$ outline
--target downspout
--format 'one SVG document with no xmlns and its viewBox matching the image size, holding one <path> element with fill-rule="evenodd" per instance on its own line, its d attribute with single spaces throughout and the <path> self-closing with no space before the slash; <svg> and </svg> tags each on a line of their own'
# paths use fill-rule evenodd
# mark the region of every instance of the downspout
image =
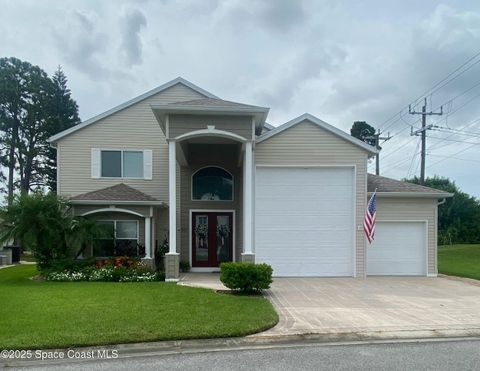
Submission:
<svg viewBox="0 0 480 371">
<path fill-rule="evenodd" d="M 446 198 L 443 198 L 439 203 L 438 201 L 437 206 L 444 204 L 446 202 Z"/>
</svg>

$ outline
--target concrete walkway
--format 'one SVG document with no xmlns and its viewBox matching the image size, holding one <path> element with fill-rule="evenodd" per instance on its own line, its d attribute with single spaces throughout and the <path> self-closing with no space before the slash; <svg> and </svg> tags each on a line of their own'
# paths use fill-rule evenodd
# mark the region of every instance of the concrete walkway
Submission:
<svg viewBox="0 0 480 371">
<path fill-rule="evenodd" d="M 370 277 L 366 279 L 338 278 L 275 278 L 271 288 L 265 293 L 279 314 L 279 323 L 271 329 L 251 336 L 264 339 L 281 336 L 318 335 L 359 334 L 389 337 L 457 336 L 480 335 L 480 286 L 470 284 L 466 281 L 443 278 L 408 277 Z M 219 280 L 219 274 L 205 273 L 189 273 L 182 275 L 179 284 L 196 287 L 204 287 L 216 290 L 226 290 Z"/>
<path fill-rule="evenodd" d="M 220 280 L 220 273 L 182 273 L 179 280 L 178 284 L 181 285 L 186 286 L 203 288 L 207 288 L 215 290 L 230 290 L 222 284 Z"/>
</svg>

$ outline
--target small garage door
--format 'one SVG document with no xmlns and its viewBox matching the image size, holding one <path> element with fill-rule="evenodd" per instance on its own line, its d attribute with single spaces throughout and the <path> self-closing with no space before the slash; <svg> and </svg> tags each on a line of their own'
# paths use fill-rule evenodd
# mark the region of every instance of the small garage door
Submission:
<svg viewBox="0 0 480 371">
<path fill-rule="evenodd" d="M 367 244 L 367 275 L 426 275 L 426 223 L 422 222 L 377 222 L 375 236 L 375 240 L 369 247 Z"/>
<path fill-rule="evenodd" d="M 353 276 L 354 191 L 354 171 L 352 167 L 298 168 L 260 167 L 256 169 L 255 188 L 255 253 L 257 262 L 265 262 L 273 266 L 275 276 Z"/>
</svg>

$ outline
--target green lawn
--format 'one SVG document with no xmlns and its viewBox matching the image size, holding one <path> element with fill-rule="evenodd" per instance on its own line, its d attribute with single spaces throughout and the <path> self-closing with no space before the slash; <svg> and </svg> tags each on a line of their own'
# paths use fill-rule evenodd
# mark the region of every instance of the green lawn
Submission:
<svg viewBox="0 0 480 371">
<path fill-rule="evenodd" d="M 0 269 L 0 349 L 31 348 L 29 349 L 165 340 L 195 338 L 242 336 L 272 327 L 278 320 L 278 316 L 267 299 L 259 297 L 218 294 L 211 290 L 178 286 L 172 283 L 156 282 L 131 283 L 87 282 L 46 282 L 34 281 L 29 278 L 37 274 L 35 266 L 24 265 Z"/>
<path fill-rule="evenodd" d="M 464 277 L 476 279 L 480 280 L 480 245 L 467 244 L 465 245 L 457 245 L 439 246 L 438 251 L 438 266 L 439 272 L 444 274 Z"/>
</svg>

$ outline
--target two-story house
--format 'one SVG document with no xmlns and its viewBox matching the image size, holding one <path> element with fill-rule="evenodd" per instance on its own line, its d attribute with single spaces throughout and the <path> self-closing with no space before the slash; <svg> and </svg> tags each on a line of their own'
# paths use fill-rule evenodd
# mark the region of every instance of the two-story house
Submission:
<svg viewBox="0 0 480 371">
<path fill-rule="evenodd" d="M 272 265 L 276 276 L 336 276 L 363 277 L 367 275 L 437 275 L 437 201 L 451 195 L 442 191 L 367 174 L 367 159 L 376 153 L 376 149 L 311 115 L 305 114 L 277 127 L 266 124 L 268 108 L 223 100 L 181 78 L 178 78 L 50 138 L 58 157 L 58 194 L 70 198 L 77 215 L 89 216 L 111 229 L 113 237 L 89 253 L 98 256 L 106 256 L 132 243 L 144 245 L 146 261 L 153 259 L 156 245 L 168 238 L 169 250 L 165 257 L 167 280 L 178 280 L 180 261 L 188 262 L 194 271 L 213 271 L 224 261 L 266 262 Z M 376 237 L 372 246 L 366 242 L 363 226 L 367 197 L 377 189 L 377 214 Z"/>
</svg>

